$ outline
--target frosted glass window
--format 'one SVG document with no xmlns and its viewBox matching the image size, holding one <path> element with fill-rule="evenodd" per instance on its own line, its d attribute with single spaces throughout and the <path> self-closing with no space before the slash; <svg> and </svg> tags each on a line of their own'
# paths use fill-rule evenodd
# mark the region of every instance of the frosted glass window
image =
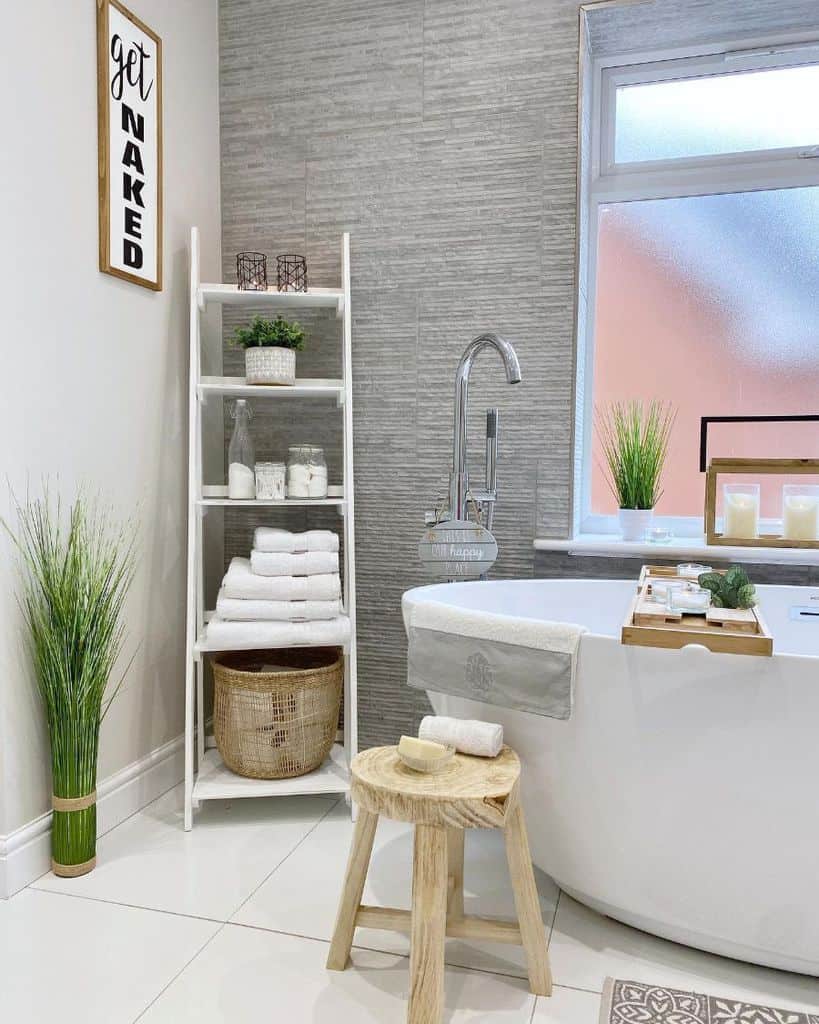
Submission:
<svg viewBox="0 0 819 1024">
<path fill-rule="evenodd" d="M 619 163 L 742 152 L 819 144 L 819 64 L 737 73 L 618 87 L 616 91 L 615 161 Z"/>
<path fill-rule="evenodd" d="M 658 398 L 672 402 L 678 410 L 659 512 L 668 515 L 702 516 L 704 481 L 698 466 L 699 424 L 702 415 L 777 415 L 819 412 L 819 187 L 804 188 L 605 204 L 600 207 L 594 340 L 594 402 L 597 407 L 614 400 Z M 712 455 L 727 457 L 819 457 L 819 423 L 714 428 Z M 611 515 L 617 510 L 601 469 L 599 440 L 594 437 L 591 512 Z M 771 480 L 770 494 L 763 493 L 763 515 L 776 515 L 779 498 Z"/>
</svg>

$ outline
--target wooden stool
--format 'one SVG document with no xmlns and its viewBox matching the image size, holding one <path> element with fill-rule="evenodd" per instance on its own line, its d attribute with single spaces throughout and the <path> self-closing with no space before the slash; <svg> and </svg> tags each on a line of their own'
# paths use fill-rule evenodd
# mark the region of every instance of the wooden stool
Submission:
<svg viewBox="0 0 819 1024">
<path fill-rule="evenodd" d="M 520 763 L 516 753 L 506 746 L 494 760 L 457 754 L 439 774 L 422 774 L 405 767 L 394 746 L 369 749 L 353 759 L 351 794 L 359 809 L 346 871 L 345 882 L 327 962 L 328 970 L 345 970 L 356 926 L 410 933 L 411 938 L 408 1024 L 439 1024 L 444 1007 L 444 941 L 446 936 L 523 945 L 527 956 L 530 990 L 536 994 L 550 996 L 552 984 L 546 943 L 519 794 Z M 466 828 L 503 828 L 518 923 L 464 915 L 463 894 L 464 832 Z M 411 911 L 362 905 L 361 900 L 379 816 L 415 824 Z"/>
</svg>

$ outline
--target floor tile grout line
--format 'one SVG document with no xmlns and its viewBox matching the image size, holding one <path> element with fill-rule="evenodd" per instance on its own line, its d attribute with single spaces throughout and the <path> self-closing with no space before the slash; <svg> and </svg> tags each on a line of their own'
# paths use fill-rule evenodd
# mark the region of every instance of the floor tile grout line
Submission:
<svg viewBox="0 0 819 1024">
<path fill-rule="evenodd" d="M 313 935 L 302 933 L 270 928 L 258 925 L 232 921 L 226 921 L 224 926 L 295 938 L 304 941 L 320 943 L 328 947 L 331 940 Z M 445 966 L 455 970 L 475 973 L 492 977 L 503 978 L 528 984 L 528 974 L 518 974 L 476 966 L 470 966 L 445 960 Z M 351 948 L 404 960 L 409 960 L 409 953 L 403 953 L 392 950 L 387 950 L 354 942 Z M 586 989 L 575 986 L 561 985 L 556 983 L 554 988 L 563 988 L 600 995 L 600 990 Z"/>
<path fill-rule="evenodd" d="M 339 805 L 341 797 L 333 802 L 325 812 L 301 838 L 275 865 L 256 887 L 240 904 L 228 918 L 226 923 L 234 923 L 234 918 L 272 876 L 314 832 L 335 809 Z"/>
<path fill-rule="evenodd" d="M 41 888 L 30 886 L 29 888 L 40 894 L 90 902 L 110 906 L 114 906 L 143 911 L 149 913 L 170 916 L 195 921 L 200 921 L 223 925 L 228 923 L 228 919 L 216 918 L 199 914 L 188 913 L 116 900 L 80 893 L 73 893 L 55 889 Z"/>
<path fill-rule="evenodd" d="M 221 922 L 219 927 L 213 933 L 182 966 L 173 976 L 145 1006 L 133 1020 L 130 1024 L 135 1024 L 144 1017 L 149 1010 L 175 982 L 182 974 L 203 952 L 218 935 L 223 931 L 228 922 Z"/>
</svg>

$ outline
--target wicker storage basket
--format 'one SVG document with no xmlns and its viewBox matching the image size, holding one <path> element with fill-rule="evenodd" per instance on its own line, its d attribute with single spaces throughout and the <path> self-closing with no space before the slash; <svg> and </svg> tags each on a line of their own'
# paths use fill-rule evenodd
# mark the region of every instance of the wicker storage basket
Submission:
<svg viewBox="0 0 819 1024">
<path fill-rule="evenodd" d="M 264 779 L 288 778 L 305 774 L 319 767 L 328 755 L 335 740 L 343 687 L 343 652 L 336 648 L 304 648 L 296 649 L 239 652 L 217 656 L 213 661 L 215 687 L 213 720 L 216 745 L 227 767 L 241 776 Z"/>
</svg>

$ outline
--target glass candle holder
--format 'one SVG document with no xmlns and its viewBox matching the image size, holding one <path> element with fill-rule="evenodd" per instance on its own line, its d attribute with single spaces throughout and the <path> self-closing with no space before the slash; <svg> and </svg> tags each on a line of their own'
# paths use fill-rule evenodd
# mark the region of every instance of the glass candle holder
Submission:
<svg viewBox="0 0 819 1024">
<path fill-rule="evenodd" d="M 723 484 L 723 538 L 756 539 L 759 533 L 760 485 L 745 483 Z"/>
<path fill-rule="evenodd" d="M 707 612 L 711 603 L 711 591 L 694 585 L 689 585 L 681 587 L 670 589 L 668 600 L 668 609 L 673 612 L 679 612 L 685 614 L 703 614 Z"/>
<path fill-rule="evenodd" d="M 787 484 L 783 486 L 782 498 L 783 538 L 795 541 L 819 541 L 819 485 Z"/>
<path fill-rule="evenodd" d="M 686 585 L 685 581 L 673 578 L 667 579 L 653 579 L 651 583 L 650 596 L 652 601 L 667 605 L 668 603 L 670 592 L 674 590 L 684 589 Z"/>
<path fill-rule="evenodd" d="M 676 566 L 677 576 L 688 579 L 697 580 L 699 576 L 705 573 L 709 573 L 713 571 L 712 566 L 695 563 L 683 563 Z"/>
</svg>

